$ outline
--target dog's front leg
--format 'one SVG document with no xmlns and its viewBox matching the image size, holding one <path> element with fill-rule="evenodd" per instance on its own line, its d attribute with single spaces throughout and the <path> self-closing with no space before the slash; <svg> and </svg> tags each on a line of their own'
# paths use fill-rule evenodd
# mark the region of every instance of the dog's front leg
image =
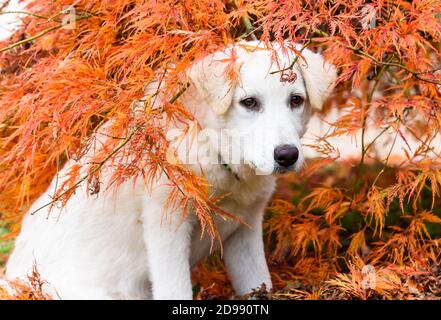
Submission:
<svg viewBox="0 0 441 320">
<path fill-rule="evenodd" d="M 237 295 L 242 295 L 249 293 L 252 289 L 256 288 L 265 283 L 267 289 L 272 289 L 272 284 L 265 256 L 262 234 L 262 226 L 263 210 L 258 211 L 249 222 L 250 227 L 242 225 L 226 240 L 224 248 L 224 258 L 227 270 Z"/>
<path fill-rule="evenodd" d="M 188 216 L 183 222 L 178 211 L 173 213 L 171 219 L 165 219 L 161 221 L 162 208 L 158 208 L 158 212 L 154 213 L 150 212 L 146 213 L 143 220 L 144 234 L 144 239 L 146 246 L 150 278 L 152 285 L 152 289 L 153 299 L 189 300 L 193 299 L 190 269 L 190 252 L 192 225 L 191 220 Z"/>
</svg>

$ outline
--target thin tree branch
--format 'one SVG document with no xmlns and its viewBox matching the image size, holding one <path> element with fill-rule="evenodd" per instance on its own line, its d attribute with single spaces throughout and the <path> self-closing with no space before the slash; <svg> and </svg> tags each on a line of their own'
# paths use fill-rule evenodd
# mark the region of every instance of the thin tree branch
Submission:
<svg viewBox="0 0 441 320">
<path fill-rule="evenodd" d="M 0 11 L 1 11 L 7 7 L 9 6 L 10 2 L 10 0 L 7 0 L 3 2 L 0 6 Z"/>
<path fill-rule="evenodd" d="M 43 36 L 52 31 L 62 28 L 63 26 L 62 24 L 58 24 L 58 25 L 50 27 L 33 36 L 30 37 L 19 41 L 9 45 L 1 49 L 0 48 L 0 53 L 10 50 L 16 47 L 32 41 L 37 39 Z M 92 14 L 87 14 L 89 15 L 81 16 L 71 22 L 74 22 L 82 20 L 87 19 L 93 16 Z"/>
<path fill-rule="evenodd" d="M 394 62 L 386 62 L 380 61 L 371 55 L 357 48 L 349 46 L 346 46 L 347 48 L 352 50 L 357 54 L 361 55 L 370 59 L 375 63 L 378 65 L 383 66 L 391 66 L 398 67 L 406 71 L 411 74 L 412 74 L 412 76 L 419 80 L 435 84 L 441 85 L 441 80 L 438 80 L 426 78 L 421 76 L 421 74 L 426 74 L 431 72 L 429 71 L 423 71 L 421 72 L 412 70 L 412 69 L 402 64 Z"/>
<path fill-rule="evenodd" d="M 109 160 L 123 148 L 134 136 L 137 132 L 143 128 L 144 123 L 140 123 L 132 130 L 126 138 L 101 161 L 97 163 L 95 167 L 85 175 L 72 186 L 67 189 L 60 194 L 56 196 L 49 202 L 43 205 L 30 213 L 32 215 L 45 208 L 57 202 L 70 192 L 74 190 L 79 186 L 91 176 L 100 170 L 108 160 Z M 171 99 L 170 99 L 169 103 L 173 103 L 177 101 L 187 89 L 187 86 L 181 90 Z M 181 193 L 183 191 L 180 189 Z"/>
<path fill-rule="evenodd" d="M 40 19 L 49 20 L 49 17 L 44 16 L 36 14 L 30 12 L 20 11 L 2 11 L 4 12 L 0 12 L 0 15 L 11 14 L 21 14 L 30 16 L 35 17 Z"/>
<path fill-rule="evenodd" d="M 372 143 L 370 143 L 366 148 L 365 145 L 365 134 L 366 130 L 367 114 L 364 114 L 363 117 L 362 127 L 361 140 L 362 153 L 359 165 L 360 167 L 360 171 L 363 175 L 364 163 L 364 161 L 366 154 L 369 149 L 373 144 L 377 138 L 376 137 Z M 378 74 L 375 81 L 374 85 L 371 90 L 367 99 L 368 106 L 365 112 L 368 113 L 371 104 L 373 99 L 373 96 L 378 87 L 384 73 L 388 67 L 388 65 L 383 65 Z M 393 59 L 393 56 L 388 59 L 390 60 Z M 384 130 L 385 131 L 388 129 Z"/>
<path fill-rule="evenodd" d="M 424 74 L 432 73 L 440 68 L 436 68 L 432 70 L 422 71 L 416 71 L 402 64 L 395 62 L 389 61 L 387 62 L 381 61 L 377 59 L 371 55 L 358 48 L 344 44 L 342 45 L 351 50 L 355 53 L 362 56 L 366 57 L 373 61 L 376 64 L 380 66 L 392 66 L 400 68 L 408 72 L 414 77 L 419 80 L 435 84 L 441 85 L 441 80 L 432 79 L 420 76 Z M 328 33 L 318 29 L 314 29 L 313 32 L 318 34 L 324 37 L 331 37 Z"/>
<path fill-rule="evenodd" d="M 299 54 L 296 55 L 296 56 L 293 61 L 288 67 L 283 69 L 270 72 L 270 74 L 283 73 L 283 72 L 292 70 L 295 64 L 298 60 L 299 59 L 299 55 L 300 54 L 313 42 L 309 39 L 302 47 L 299 51 Z"/>
<path fill-rule="evenodd" d="M 249 36 L 254 40 L 257 40 L 257 38 L 255 34 L 254 33 L 257 29 L 254 28 L 249 18 L 244 16 L 243 18 L 242 16 L 242 21 L 245 27 L 246 31 L 244 38 L 245 36 L 245 38 Z"/>
</svg>

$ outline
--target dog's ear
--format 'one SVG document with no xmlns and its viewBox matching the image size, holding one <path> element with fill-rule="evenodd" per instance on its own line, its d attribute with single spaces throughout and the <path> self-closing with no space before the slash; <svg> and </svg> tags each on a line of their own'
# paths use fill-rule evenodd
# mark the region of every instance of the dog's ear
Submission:
<svg viewBox="0 0 441 320">
<path fill-rule="evenodd" d="M 302 76 L 305 82 L 307 92 L 311 106 L 317 110 L 321 110 L 323 105 L 327 98 L 331 90 L 331 84 L 335 81 L 337 74 L 335 67 L 324 60 L 321 54 L 314 53 L 306 48 L 302 53 L 303 59 L 299 56 L 298 63 Z"/>
<path fill-rule="evenodd" d="M 209 106 L 213 109 L 215 113 L 219 115 L 225 113 L 231 105 L 234 93 L 235 81 L 230 78 L 231 72 L 238 72 L 240 68 L 241 62 L 232 60 L 231 56 L 224 52 L 220 51 L 206 57 L 200 61 L 191 66 L 187 73 L 190 82 L 190 86 L 194 86 L 199 95 L 201 95 Z"/>
</svg>

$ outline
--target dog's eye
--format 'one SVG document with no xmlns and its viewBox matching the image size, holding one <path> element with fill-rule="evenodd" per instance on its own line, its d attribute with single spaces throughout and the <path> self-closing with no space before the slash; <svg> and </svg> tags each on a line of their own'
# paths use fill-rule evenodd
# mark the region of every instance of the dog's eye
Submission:
<svg viewBox="0 0 441 320">
<path fill-rule="evenodd" d="M 246 108 L 254 111 L 258 111 L 260 108 L 258 101 L 254 98 L 247 98 L 240 101 L 240 104 Z"/>
<path fill-rule="evenodd" d="M 304 98 L 302 96 L 296 95 L 292 95 L 290 101 L 291 108 L 296 108 L 300 106 L 304 101 Z"/>
</svg>

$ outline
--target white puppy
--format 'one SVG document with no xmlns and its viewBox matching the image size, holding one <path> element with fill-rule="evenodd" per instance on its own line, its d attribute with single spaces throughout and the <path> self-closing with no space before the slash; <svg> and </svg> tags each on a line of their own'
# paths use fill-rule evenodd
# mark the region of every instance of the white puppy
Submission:
<svg viewBox="0 0 441 320">
<path fill-rule="evenodd" d="M 197 174 L 205 174 L 214 195 L 229 194 L 220 203 L 220 207 L 245 221 L 249 226 L 232 220 L 215 219 L 223 244 L 223 257 L 236 293 L 242 295 L 264 283 L 271 289 L 271 281 L 265 257 L 262 236 L 262 219 L 265 207 L 275 188 L 274 174 L 297 169 L 302 165 L 303 157 L 300 142 L 312 107 L 321 108 L 336 74 L 333 67 L 325 63 L 320 55 L 305 49 L 291 71 L 276 72 L 291 65 L 296 56 L 293 52 L 276 47 L 274 52 L 264 48 L 249 50 L 237 45 L 223 52 L 218 52 L 193 65 L 189 72 L 190 86 L 181 98 L 184 105 L 193 112 L 202 127 L 223 136 L 228 132 L 245 138 L 234 142 L 209 135 L 198 139 L 198 150 L 207 148 L 226 164 L 200 161 L 189 165 Z M 46 289 L 54 298 L 75 299 L 192 299 L 191 268 L 210 253 L 210 241 L 207 235 L 201 239 L 200 225 L 194 215 L 189 215 L 183 222 L 179 213 L 173 213 L 166 223 L 162 222 L 164 207 L 170 189 L 165 175 L 158 178 L 150 192 L 142 182 L 127 181 L 115 192 L 100 192 L 98 196 L 89 197 L 85 186 L 80 187 L 61 213 L 42 210 L 33 215 L 26 215 L 13 252 L 7 264 L 6 275 L 8 279 L 26 276 L 35 264 L 42 278 L 47 282 Z M 238 81 L 232 87 L 225 71 L 229 53 L 234 48 L 237 58 Z M 47 192 L 34 203 L 29 212 L 51 201 L 51 196 L 56 186 L 55 178 Z M 58 176 L 63 176 L 75 162 L 70 161 Z M 231 156 L 230 149 L 241 150 L 234 161 Z M 104 183 L 112 173 L 104 172 Z"/>
</svg>

